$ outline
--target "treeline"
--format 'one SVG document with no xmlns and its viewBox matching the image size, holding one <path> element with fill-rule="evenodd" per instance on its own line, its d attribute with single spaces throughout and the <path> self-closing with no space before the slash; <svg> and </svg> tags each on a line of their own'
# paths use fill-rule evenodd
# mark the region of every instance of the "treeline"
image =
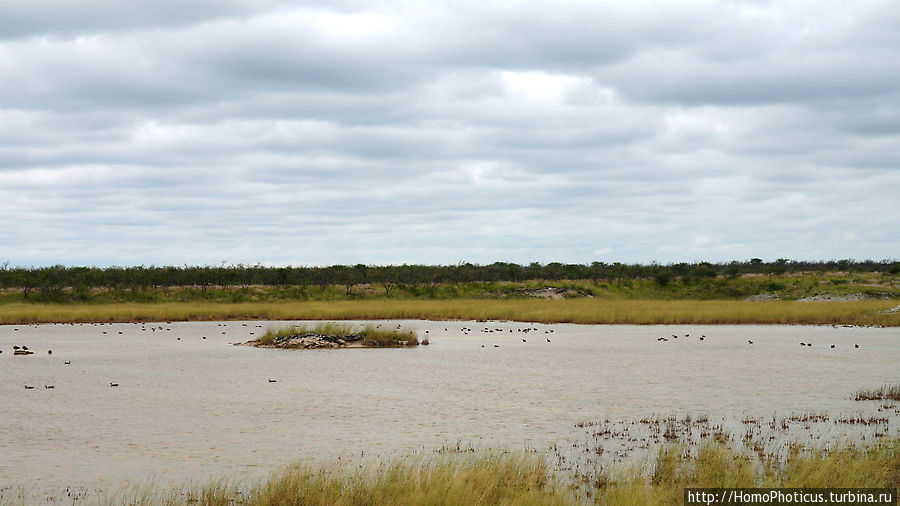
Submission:
<svg viewBox="0 0 900 506">
<path fill-rule="evenodd" d="M 393 286 L 412 286 L 450 283 L 585 280 L 606 281 L 652 279 L 661 287 L 677 279 L 681 283 L 719 277 L 736 278 L 746 274 L 778 275 L 803 272 L 900 273 L 900 262 L 894 260 L 872 261 L 840 260 L 818 261 L 799 261 L 784 259 L 768 262 L 755 258 L 748 261 L 734 261 L 727 263 L 630 264 L 595 262 L 590 264 L 534 263 L 523 265 L 501 262 L 483 265 L 469 263 L 441 266 L 417 265 L 379 266 L 359 264 L 322 267 L 268 267 L 260 265 L 202 266 L 69 267 L 60 266 L 28 268 L 0 265 L 0 290 L 19 289 L 26 299 L 34 292 L 44 296 L 62 291 L 72 294 L 87 293 L 97 289 L 131 290 L 135 291 L 179 287 L 217 288 L 222 287 L 244 287 L 257 285 L 283 287 L 345 286 L 348 293 L 353 286 L 364 284 L 379 284 L 388 297 Z"/>
</svg>

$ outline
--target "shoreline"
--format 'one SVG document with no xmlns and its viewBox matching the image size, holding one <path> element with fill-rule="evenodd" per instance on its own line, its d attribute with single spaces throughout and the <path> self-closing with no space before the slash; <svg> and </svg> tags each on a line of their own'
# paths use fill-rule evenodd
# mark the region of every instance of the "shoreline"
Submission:
<svg viewBox="0 0 900 506">
<path fill-rule="evenodd" d="M 0 324 L 77 323 L 125 323 L 158 321 L 347 320 L 405 320 L 457 321 L 499 320 L 544 323 L 659 325 L 691 324 L 704 325 L 844 325 L 890 327 L 900 326 L 900 312 L 889 312 L 898 305 L 896 300 L 829 301 L 816 302 L 776 301 L 755 302 L 726 300 L 605 300 L 599 299 L 527 300 L 454 299 L 450 300 L 379 300 L 316 302 L 167 303 L 63 304 L 0 304 Z"/>
</svg>

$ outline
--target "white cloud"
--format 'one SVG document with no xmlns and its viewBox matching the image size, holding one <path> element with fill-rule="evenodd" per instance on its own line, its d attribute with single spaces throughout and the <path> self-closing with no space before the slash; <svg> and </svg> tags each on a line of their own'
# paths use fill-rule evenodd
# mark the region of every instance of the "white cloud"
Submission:
<svg viewBox="0 0 900 506">
<path fill-rule="evenodd" d="M 634 262 L 763 258 L 886 258 L 899 250 L 900 138 L 900 36 L 895 29 L 900 8 L 888 1 L 837 3 L 823 10 L 817 2 L 425 2 L 206 2 L 149 4 L 30 2 L 11 1 L 0 7 L 0 249 L 0 260 L 17 265 L 215 263 L 221 261 L 299 264 L 497 261 Z"/>
</svg>

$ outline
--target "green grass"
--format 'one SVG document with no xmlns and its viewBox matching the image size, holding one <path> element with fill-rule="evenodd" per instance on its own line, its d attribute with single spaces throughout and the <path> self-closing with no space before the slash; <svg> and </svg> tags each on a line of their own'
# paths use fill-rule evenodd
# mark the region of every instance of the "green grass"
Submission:
<svg viewBox="0 0 900 506">
<path fill-rule="evenodd" d="M 900 326 L 900 312 L 885 314 L 878 312 L 897 306 L 896 301 L 880 300 L 841 302 L 804 302 L 788 301 L 748 302 L 728 300 L 613 300 L 594 298 L 579 298 L 563 300 L 528 299 L 395 300 L 387 299 L 323 302 L 214 303 L 209 302 L 98 304 L 0 304 L 0 323 L 104 322 L 249 320 L 254 319 L 277 320 L 363 320 L 386 319 L 471 320 L 483 319 L 527 321 L 550 323 L 618 324 L 834 324 Z"/>
<path fill-rule="evenodd" d="M 736 449 L 711 442 L 693 453 L 676 446 L 666 446 L 660 450 L 654 466 L 646 475 L 626 466 L 600 471 L 595 479 L 586 479 L 584 475 L 555 474 L 541 455 L 523 452 L 459 454 L 399 458 L 389 463 L 364 467 L 292 465 L 261 481 L 248 483 L 218 481 L 202 486 L 188 486 L 177 489 L 142 486 L 121 491 L 107 498 L 105 504 L 156 505 L 336 505 L 394 504 L 399 505 L 562 505 L 591 504 L 615 506 L 680 506 L 685 487 L 710 487 L 823 488 L 827 487 L 900 488 L 900 439 L 890 439 L 861 445 L 848 445 L 827 451 L 794 446 L 785 461 L 762 462 Z M 20 488 L 0 489 L 0 504 L 26 504 L 27 490 Z"/>
<path fill-rule="evenodd" d="M 743 300 L 753 295 L 772 294 L 783 300 L 792 300 L 819 295 L 856 295 L 877 299 L 900 299 L 900 275 L 888 273 L 803 272 L 786 274 L 751 274 L 736 277 L 683 275 L 674 277 L 664 283 L 651 277 L 635 277 L 607 279 L 501 281 L 362 283 L 348 286 L 327 283 L 299 285 L 165 286 L 125 286 L 89 289 L 55 285 L 29 289 L 8 286 L 0 291 L 0 305 L 19 303 L 88 303 L 99 304 L 122 303 L 265 303 L 293 301 L 316 301 L 323 302 L 388 299 L 397 300 L 512 299 L 529 299 L 536 291 L 548 288 L 557 290 L 567 298 L 592 297 L 613 300 Z"/>
</svg>

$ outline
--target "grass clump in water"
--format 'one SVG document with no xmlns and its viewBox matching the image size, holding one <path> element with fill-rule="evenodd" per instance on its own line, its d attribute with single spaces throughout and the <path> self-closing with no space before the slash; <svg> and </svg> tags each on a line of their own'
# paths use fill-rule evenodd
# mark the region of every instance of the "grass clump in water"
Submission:
<svg viewBox="0 0 900 506">
<path fill-rule="evenodd" d="M 874 400 L 887 400 L 900 401 L 900 385 L 885 385 L 879 389 L 871 390 L 862 390 L 857 391 L 855 398 L 856 401 Z"/>
<path fill-rule="evenodd" d="M 266 333 L 255 341 L 255 344 L 265 346 L 276 346 L 280 343 L 285 343 L 295 338 L 302 337 L 314 337 L 325 341 L 342 345 L 357 344 L 366 347 L 393 347 L 416 346 L 420 343 L 414 330 L 382 329 L 375 325 L 369 324 L 359 328 L 353 325 L 330 322 L 322 322 L 312 326 L 305 324 L 267 329 Z"/>
</svg>

